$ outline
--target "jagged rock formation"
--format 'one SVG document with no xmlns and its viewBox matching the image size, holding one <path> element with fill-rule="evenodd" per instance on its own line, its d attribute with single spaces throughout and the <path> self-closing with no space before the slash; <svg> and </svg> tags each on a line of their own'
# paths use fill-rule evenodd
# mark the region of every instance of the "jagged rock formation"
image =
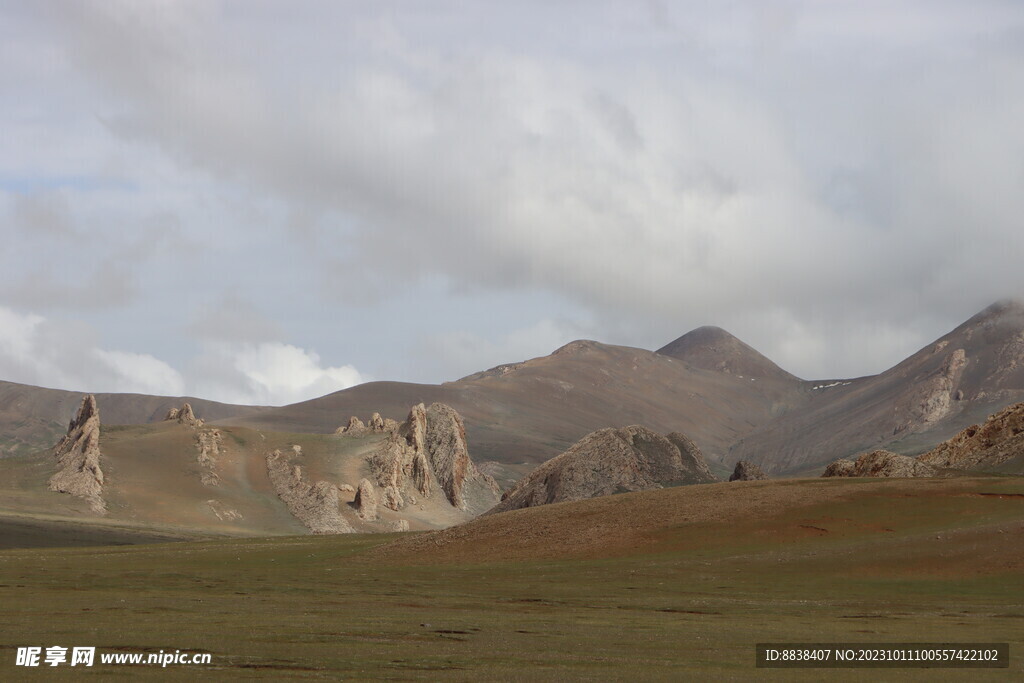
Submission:
<svg viewBox="0 0 1024 683">
<path fill-rule="evenodd" d="M 431 466 L 437 479 L 439 485 L 452 505 L 462 510 L 466 507 L 462 490 L 471 463 L 466 442 L 465 429 L 460 417 L 451 407 L 436 403 L 431 405 L 427 412 L 424 439 Z"/>
<path fill-rule="evenodd" d="M 856 460 L 842 459 L 838 460 L 827 467 L 822 477 L 890 477 L 894 478 L 927 477 L 939 476 L 939 472 L 933 467 L 914 458 L 897 454 L 884 450 L 876 450 L 859 456 Z"/>
<path fill-rule="evenodd" d="M 395 520 L 391 523 L 390 530 L 394 532 L 404 532 L 409 531 L 410 527 L 408 520 L 404 519 Z"/>
<path fill-rule="evenodd" d="M 335 433 L 338 434 L 344 434 L 355 435 L 364 433 L 366 430 L 365 424 L 356 416 L 351 416 L 349 420 L 348 424 L 338 428 Z"/>
<path fill-rule="evenodd" d="M 325 481 L 309 482 L 305 480 L 301 466 L 291 464 L 291 455 L 275 450 L 266 457 L 268 474 L 275 491 L 288 508 L 290 512 L 314 534 L 336 534 L 353 532 L 353 527 L 341 516 L 338 486 Z"/>
<path fill-rule="evenodd" d="M 461 510 L 488 509 L 498 498 L 498 487 L 492 478 L 480 472 L 469 458 L 463 422 L 459 414 L 447 405 L 436 403 L 427 408 L 420 403 L 411 409 L 408 417 L 367 460 L 374 479 L 381 490 L 380 501 L 384 506 L 396 511 L 413 502 L 417 494 L 424 497 L 430 496 L 436 484 L 451 505 Z"/>
<path fill-rule="evenodd" d="M 967 362 L 966 351 L 962 348 L 957 348 L 947 356 L 942 366 L 937 374 L 926 382 L 920 391 L 916 409 L 911 416 L 923 427 L 939 421 L 949 413 L 958 392 L 954 390 L 962 375 Z"/>
<path fill-rule="evenodd" d="M 711 483 L 717 481 L 717 477 L 712 474 L 700 449 L 695 442 L 684 434 L 677 432 L 666 434 L 666 438 L 680 450 L 680 465 L 685 479 L 694 483 Z"/>
<path fill-rule="evenodd" d="M 1016 403 L 990 416 L 982 425 L 972 425 L 930 451 L 918 457 L 919 462 L 935 467 L 959 469 L 981 469 L 1001 464 L 1012 458 L 1024 455 L 1024 403 Z"/>
<path fill-rule="evenodd" d="M 768 478 L 759 466 L 749 461 L 741 460 L 736 465 L 733 473 L 729 478 L 729 482 L 736 481 L 764 480 Z"/>
<path fill-rule="evenodd" d="M 163 421 L 175 421 L 179 423 L 194 427 L 200 427 L 204 424 L 203 420 L 196 417 L 190 403 L 186 402 L 179 408 L 172 408 L 167 414 Z"/>
<path fill-rule="evenodd" d="M 374 486 L 368 479 L 364 478 L 359 483 L 353 504 L 361 519 L 365 521 L 376 521 L 378 518 L 378 497 Z"/>
<path fill-rule="evenodd" d="M 398 425 L 396 421 L 389 418 L 385 419 L 378 413 L 374 411 L 367 425 L 367 429 L 372 433 L 382 433 L 396 429 Z"/>
<path fill-rule="evenodd" d="M 198 452 L 197 461 L 201 468 L 200 477 L 202 483 L 206 486 L 220 486 L 220 478 L 216 470 L 218 457 L 224 450 L 221 432 L 217 429 L 203 429 L 205 421 L 196 416 L 190 403 L 186 402 L 179 408 L 171 408 L 165 417 L 163 421 L 173 421 L 192 428 L 196 431 L 195 440 L 195 446 Z M 217 518 L 222 518 L 219 513 Z"/>
<path fill-rule="evenodd" d="M 854 460 L 846 459 L 839 459 L 827 466 L 821 477 L 850 477 L 861 476 L 856 473 L 857 466 Z"/>
<path fill-rule="evenodd" d="M 50 490 L 80 497 L 88 501 L 93 512 L 103 514 L 106 510 L 106 505 L 102 495 L 103 491 L 104 476 L 100 466 L 100 419 L 95 397 L 91 394 L 84 397 L 77 415 L 71 420 L 66 435 L 55 447 L 53 452 L 60 470 L 49 479 L 48 485 Z"/>
<path fill-rule="evenodd" d="M 566 501 L 578 500 L 619 493 L 715 481 L 695 444 L 685 436 L 675 433 L 666 438 L 643 426 L 634 425 L 619 429 L 609 428 L 598 430 L 586 436 L 562 454 L 543 464 L 517 483 L 488 514 Z"/>
<path fill-rule="evenodd" d="M 198 452 L 197 461 L 203 469 L 200 476 L 203 484 L 209 486 L 220 486 L 220 480 L 216 471 L 217 459 L 224 451 L 222 433 L 217 429 L 197 430 L 196 437 L 196 447 Z"/>
<path fill-rule="evenodd" d="M 335 434 L 360 435 L 368 433 L 384 433 L 395 431 L 398 427 L 398 423 L 394 420 L 390 418 L 382 418 L 379 412 L 374 412 L 365 424 L 356 416 L 351 416 L 348 423 L 335 431 Z"/>
</svg>

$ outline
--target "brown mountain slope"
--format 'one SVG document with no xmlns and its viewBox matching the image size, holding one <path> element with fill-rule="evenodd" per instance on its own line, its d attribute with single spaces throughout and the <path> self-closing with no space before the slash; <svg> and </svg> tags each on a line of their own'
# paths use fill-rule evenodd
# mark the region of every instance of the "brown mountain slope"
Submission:
<svg viewBox="0 0 1024 683">
<path fill-rule="evenodd" d="M 499 501 L 494 483 L 478 473 L 462 442 L 459 418 L 443 406 L 417 407 L 422 418 L 422 440 L 406 449 L 412 459 L 422 454 L 421 487 L 414 490 L 410 482 L 396 480 L 398 502 L 390 502 L 386 494 L 372 515 L 355 503 L 357 485 L 369 479 L 365 486 L 387 494 L 373 456 L 390 451 L 397 439 L 404 443 L 407 424 L 384 431 L 357 434 L 293 434 L 168 420 L 146 425 L 99 426 L 90 396 L 82 408 L 91 428 L 88 453 L 100 474 L 101 490 L 79 490 L 52 486 L 53 475 L 65 469 L 65 462 L 54 457 L 66 451 L 67 438 L 56 451 L 6 457 L 0 468 L 0 528 L 6 520 L 42 524 L 71 522 L 93 526 L 185 535 L 257 535 L 365 532 L 434 529 L 464 522 Z M 80 441 L 81 425 L 73 424 L 70 431 Z M 93 503 L 101 495 L 101 506 Z"/>
<path fill-rule="evenodd" d="M 574 341 L 546 357 L 501 366 L 441 385 L 375 382 L 282 408 L 241 407 L 191 399 L 196 411 L 213 422 L 281 432 L 331 433 L 352 415 L 380 414 L 401 421 L 411 404 L 442 402 L 462 413 L 474 458 L 499 464 L 488 472 L 506 482 L 517 479 L 537 464 L 557 455 L 588 433 L 611 425 L 640 424 L 661 433 L 680 431 L 694 438 L 716 475 L 726 476 L 737 459 L 751 460 L 772 474 L 819 473 L 829 461 L 882 447 L 903 454 L 920 454 L 967 426 L 1024 397 L 1024 305 L 1003 302 L 989 308 L 881 375 L 850 380 L 805 382 L 790 375 L 751 348 L 718 328 L 700 328 L 663 347 L 660 353 L 587 341 Z M 81 395 L 0 382 L 0 456 L 48 447 L 60 437 Z M 131 395 L 97 394 L 105 424 L 140 423 L 157 420 L 183 399 Z"/>
<path fill-rule="evenodd" d="M 960 326 L 880 375 L 842 381 L 813 383 L 812 398 L 805 406 L 745 435 L 730 451 L 730 460 L 750 460 L 761 465 L 769 474 L 812 472 L 837 459 L 861 452 L 883 448 L 905 454 L 917 454 L 952 436 L 955 432 L 1012 402 L 1024 399 L 1024 306 L 1014 302 L 1001 302 L 982 311 Z"/>
<path fill-rule="evenodd" d="M 802 381 L 778 366 L 766 357 L 728 332 L 718 327 L 704 326 L 691 331 L 659 349 L 657 353 L 682 360 L 696 367 L 738 375 L 749 378 L 770 379 L 795 382 Z"/>
<path fill-rule="evenodd" d="M 651 554 L 684 550 L 712 554 L 740 538 L 746 562 L 759 547 L 770 551 L 792 543 L 838 543 L 844 548 L 838 564 L 845 571 L 866 557 L 871 565 L 872 553 L 852 552 L 848 544 L 858 538 L 893 539 L 896 544 L 925 543 L 931 551 L 924 567 L 949 569 L 954 563 L 976 573 L 984 566 L 977 552 L 977 532 L 972 529 L 962 536 L 963 546 L 954 558 L 948 537 L 944 546 L 936 542 L 937 524 L 947 525 L 948 533 L 982 524 L 1002 524 L 991 532 L 995 548 L 1013 548 L 1014 565 L 999 560 L 987 566 L 1001 572 L 1017 572 L 1024 555 L 1009 539 L 1021 529 L 1022 506 L 1016 500 L 1024 483 L 1021 478 L 967 477 L 951 479 L 884 479 L 872 480 L 828 479 L 718 483 L 639 492 L 527 508 L 478 518 L 466 524 L 427 534 L 402 538 L 375 551 L 372 556 L 397 564 L 416 563 L 467 564 L 520 561 L 531 559 L 606 558 L 640 553 Z M 775 573 L 783 559 L 773 559 Z"/>
<path fill-rule="evenodd" d="M 376 410 L 386 417 L 401 419 L 410 403 L 442 401 L 456 409 L 464 418 L 474 460 L 531 466 L 557 455 L 590 432 L 613 425 L 640 424 L 661 433 L 679 431 L 691 436 L 712 463 L 738 438 L 806 400 L 809 393 L 799 381 L 773 378 L 752 378 L 698 367 L 667 356 L 636 348 L 606 345 L 591 341 L 575 341 L 559 349 L 551 355 L 504 366 L 441 385 L 421 385 L 386 382 L 369 383 L 309 401 L 228 421 L 252 427 L 328 433 L 347 421 L 350 414 L 365 415 Z"/>
<path fill-rule="evenodd" d="M 0 381 L 0 458 L 13 454 L 26 453 L 49 448 L 64 435 L 69 421 L 74 415 L 82 400 L 82 393 L 38 387 L 4 381 Z M 257 413 L 266 409 L 259 407 L 234 405 L 187 397 L 168 397 L 133 394 L 94 394 L 105 424 L 144 424 L 162 420 L 170 409 L 181 406 L 183 402 L 189 402 L 198 413 L 211 420 Z"/>
</svg>

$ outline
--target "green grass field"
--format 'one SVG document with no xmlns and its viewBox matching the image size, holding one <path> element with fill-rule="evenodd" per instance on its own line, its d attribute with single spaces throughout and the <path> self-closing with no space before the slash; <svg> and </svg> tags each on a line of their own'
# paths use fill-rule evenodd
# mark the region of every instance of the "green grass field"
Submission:
<svg viewBox="0 0 1024 683">
<path fill-rule="evenodd" d="M 415 537 L 388 535 L 240 539 L 94 548 L 29 549 L 0 551 L 0 680 L 37 679 L 43 671 L 14 667 L 16 646 L 96 646 L 99 651 L 199 651 L 213 653 L 211 666 L 56 668 L 45 674 L 194 678 L 199 672 L 227 677 L 560 680 L 639 679 L 926 679 L 995 680 L 1021 676 L 1024 664 L 1024 480 L 1007 478 L 940 483 L 941 489 L 917 491 L 914 482 L 782 482 L 743 488 L 721 484 L 701 488 L 723 508 L 716 521 L 688 521 L 688 487 L 528 510 L 483 519 L 424 544 Z M 883 642 L 944 641 L 1011 642 L 1011 671 L 901 670 L 837 670 L 775 671 L 754 669 L 754 644 L 763 641 Z M 557 536 L 501 557 L 502 535 L 539 527 L 542 520 L 581 518 L 636 508 L 662 510 L 663 523 L 634 524 L 624 517 L 621 532 L 561 554 Z M 770 512 L 738 519 L 728 516 L 729 496 L 769 491 L 781 501 Z M 799 498 L 807 491 L 828 493 L 827 501 Z"/>
</svg>

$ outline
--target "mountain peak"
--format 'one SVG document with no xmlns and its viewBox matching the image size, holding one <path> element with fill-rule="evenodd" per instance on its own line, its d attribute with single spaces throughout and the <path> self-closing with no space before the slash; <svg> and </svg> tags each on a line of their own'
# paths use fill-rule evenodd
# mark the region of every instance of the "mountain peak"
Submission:
<svg viewBox="0 0 1024 683">
<path fill-rule="evenodd" d="M 967 322 L 991 320 L 1012 316 L 1017 318 L 1024 317 L 1024 300 L 1011 298 L 997 301 L 984 309 L 974 316 Z"/>
<path fill-rule="evenodd" d="M 765 378 L 794 380 L 798 379 L 779 367 L 765 356 L 727 331 L 717 326 L 702 326 L 691 331 L 657 350 L 657 353 L 682 360 L 696 367 L 752 378 Z"/>
</svg>

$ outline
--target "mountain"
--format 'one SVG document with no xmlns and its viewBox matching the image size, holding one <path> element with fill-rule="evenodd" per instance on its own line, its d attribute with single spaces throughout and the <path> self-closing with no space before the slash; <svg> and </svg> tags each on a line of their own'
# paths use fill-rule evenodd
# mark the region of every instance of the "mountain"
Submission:
<svg viewBox="0 0 1024 683">
<path fill-rule="evenodd" d="M 695 367 L 732 374 L 748 378 L 769 379 L 797 383 L 801 380 L 782 369 L 766 357 L 728 332 L 718 327 L 704 326 L 693 330 L 659 349 L 657 353 L 685 361 Z"/>
<path fill-rule="evenodd" d="M 261 429 L 330 433 L 351 415 L 375 412 L 399 420 L 412 403 L 444 402 L 463 415 L 474 460 L 499 462 L 505 476 L 494 475 L 507 485 L 537 465 L 559 454 L 588 433 L 614 425 L 641 424 L 659 433 L 682 432 L 694 439 L 712 466 L 725 473 L 719 462 L 734 441 L 811 398 L 805 384 L 783 373 L 752 377 L 700 367 L 668 355 L 581 339 L 567 344 L 550 355 L 518 363 L 504 365 L 439 386 L 376 381 L 308 401 L 225 421 L 229 424 Z"/>
<path fill-rule="evenodd" d="M 201 419 L 178 419 L 193 412 L 190 405 L 154 424 L 109 426 L 97 401 L 88 395 L 54 450 L 0 459 L 0 520 L 46 526 L 86 523 L 94 529 L 139 535 L 204 536 L 242 536 L 280 534 L 374 532 L 433 529 L 464 522 L 499 502 L 499 490 L 493 480 L 477 471 L 468 451 L 460 416 L 445 405 L 414 406 L 407 420 L 349 434 L 292 434 L 210 424 Z"/>
<path fill-rule="evenodd" d="M 82 400 L 82 393 L 38 387 L 10 382 L 0 381 L 0 459 L 10 455 L 23 454 L 49 448 L 64 435 L 69 421 L 75 414 Z M 187 402 L 198 412 L 211 421 L 228 417 L 254 414 L 266 409 L 260 407 L 233 405 L 189 397 L 170 397 L 135 394 L 99 393 L 94 396 L 106 424 L 145 424 L 162 420 L 168 411 Z"/>
<path fill-rule="evenodd" d="M 745 434 L 730 450 L 729 460 L 753 460 L 770 473 L 816 473 L 828 463 L 858 453 L 884 449 L 907 455 L 919 454 L 1006 405 L 1024 399 L 1024 304 L 1007 301 L 992 305 L 890 369 L 878 375 L 846 380 L 827 380 L 811 383 L 812 398 L 805 405 Z"/>
<path fill-rule="evenodd" d="M 466 442 L 481 472 L 506 488 L 592 432 L 623 424 L 639 425 L 658 433 L 684 432 L 700 448 L 713 474 L 725 478 L 739 459 L 751 462 L 773 476 L 818 475 L 830 461 L 880 449 L 916 456 L 1013 402 L 1024 400 L 1024 305 L 1003 301 L 988 308 L 886 372 L 868 377 L 810 382 L 795 377 L 720 328 L 700 327 L 654 352 L 585 340 L 573 341 L 547 356 L 500 366 L 440 385 L 374 382 L 288 406 L 272 408 L 235 406 L 188 398 L 196 413 L 221 430 L 224 439 L 246 444 L 252 455 L 280 449 L 285 463 L 294 444 L 316 461 L 325 438 L 355 415 L 404 420 L 411 405 L 444 403 L 462 415 Z M 51 447 L 63 436 L 82 394 L 0 382 L 0 449 L 9 471 L 26 469 L 24 457 Z M 186 399 L 122 394 L 98 394 L 97 406 L 104 419 L 105 475 L 116 477 L 121 453 L 164 451 L 165 425 L 151 425 Z M 147 488 L 153 496 L 172 495 L 159 483 L 163 462 L 156 461 Z M 262 512 L 237 510 L 249 519 L 260 520 Z M 268 529 L 286 529 L 290 523 L 268 522 Z M 50 463 L 34 476 L 53 476 Z M 272 437 L 277 446 L 263 448 Z M 250 495 L 239 493 L 239 505 Z"/>
</svg>

